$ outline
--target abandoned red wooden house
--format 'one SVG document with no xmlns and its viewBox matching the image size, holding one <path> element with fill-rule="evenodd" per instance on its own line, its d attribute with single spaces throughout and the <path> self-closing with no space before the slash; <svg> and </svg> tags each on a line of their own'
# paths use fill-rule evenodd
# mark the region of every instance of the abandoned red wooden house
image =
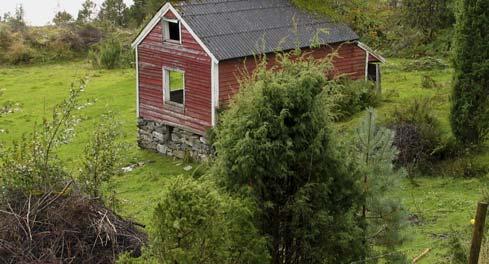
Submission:
<svg viewBox="0 0 489 264">
<path fill-rule="evenodd" d="M 217 110 L 227 105 L 239 88 L 238 82 L 239 74 L 245 66 L 250 73 L 256 65 L 253 55 L 266 54 L 271 58 L 276 50 L 286 51 L 294 49 L 298 46 L 309 51 L 316 58 L 323 58 L 337 48 L 339 55 L 334 61 L 335 72 L 339 74 L 347 74 L 353 79 L 370 79 L 380 84 L 380 64 L 385 60 L 358 41 L 358 35 L 344 24 L 332 22 L 308 14 L 298 9 L 288 0 L 190 0 L 173 5 L 167 2 L 152 19 L 132 44 L 136 51 L 137 71 L 137 109 L 139 133 L 138 143 L 141 147 L 154 150 L 166 155 L 181 157 L 187 154 L 198 159 L 206 158 L 210 151 L 205 139 L 205 131 L 217 124 Z M 325 44 L 311 50 L 311 42 L 314 38 Z"/>
</svg>

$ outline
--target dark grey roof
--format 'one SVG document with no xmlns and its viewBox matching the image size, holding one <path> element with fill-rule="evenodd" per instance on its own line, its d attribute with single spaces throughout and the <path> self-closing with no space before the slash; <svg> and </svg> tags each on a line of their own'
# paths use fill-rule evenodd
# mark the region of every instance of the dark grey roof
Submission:
<svg viewBox="0 0 489 264">
<path fill-rule="evenodd" d="M 345 24 L 333 22 L 313 16 L 297 8 L 287 0 L 190 0 L 182 2 L 176 6 L 182 17 L 218 60 L 223 60 L 276 51 L 293 49 L 297 47 L 309 47 L 313 38 L 318 39 L 321 44 L 358 40 L 358 35 Z"/>
</svg>

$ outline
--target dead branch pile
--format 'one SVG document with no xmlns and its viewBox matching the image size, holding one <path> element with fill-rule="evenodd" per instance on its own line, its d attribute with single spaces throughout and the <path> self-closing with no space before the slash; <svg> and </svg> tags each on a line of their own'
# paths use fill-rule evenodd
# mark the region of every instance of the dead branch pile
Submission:
<svg viewBox="0 0 489 264">
<path fill-rule="evenodd" d="M 140 255 L 141 248 L 147 239 L 146 235 L 137 228 L 134 222 L 125 220 L 107 208 L 97 199 L 92 199 L 80 194 L 63 194 L 66 190 L 58 194 L 52 193 L 41 195 L 10 194 L 8 198 L 3 199 L 0 210 L 0 263 L 114 263 L 118 253 L 128 252 L 135 256 Z"/>
</svg>

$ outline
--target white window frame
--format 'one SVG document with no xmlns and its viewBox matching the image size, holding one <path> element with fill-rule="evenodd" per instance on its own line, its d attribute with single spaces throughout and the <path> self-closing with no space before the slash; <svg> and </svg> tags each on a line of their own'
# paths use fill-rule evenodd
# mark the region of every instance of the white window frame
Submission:
<svg viewBox="0 0 489 264">
<path fill-rule="evenodd" d="M 177 106 L 184 107 L 185 105 L 186 93 L 185 72 L 184 70 L 166 67 L 162 67 L 163 83 L 163 94 L 164 102 L 167 103 Z M 170 100 L 170 92 L 171 94 L 170 85 L 170 71 L 182 73 L 183 77 L 182 76 L 183 92 L 183 100 L 182 104 L 175 102 Z"/>
<path fill-rule="evenodd" d="M 182 44 L 182 32 L 181 28 L 182 24 L 178 19 L 173 19 L 163 18 L 162 21 L 162 31 L 163 42 L 166 43 L 175 43 Z M 179 41 L 170 39 L 169 24 L 170 23 L 178 23 L 179 29 L 179 37 L 180 35 Z"/>
</svg>

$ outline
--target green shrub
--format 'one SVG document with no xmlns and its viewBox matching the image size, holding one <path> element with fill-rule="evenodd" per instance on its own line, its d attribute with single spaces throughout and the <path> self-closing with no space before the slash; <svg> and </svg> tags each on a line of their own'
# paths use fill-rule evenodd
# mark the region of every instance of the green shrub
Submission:
<svg viewBox="0 0 489 264">
<path fill-rule="evenodd" d="M 0 24 L 0 48 L 4 49 L 4 50 L 8 48 L 12 42 L 12 33 L 10 29 L 7 24 L 1 23 Z"/>
<path fill-rule="evenodd" d="M 373 107 L 378 105 L 381 97 L 376 90 L 374 83 L 360 80 L 352 80 L 345 78 L 337 82 L 332 82 L 327 85 L 327 93 L 332 97 L 332 110 L 337 120 L 344 120 L 361 111 L 366 109 L 368 107 Z"/>
<path fill-rule="evenodd" d="M 489 165 L 488 165 L 482 161 L 469 157 L 461 157 L 463 158 L 451 159 L 447 160 L 435 165 L 431 168 L 433 174 L 437 173 L 436 174 L 447 177 L 466 178 L 477 178 L 485 176 L 489 173 Z"/>
<path fill-rule="evenodd" d="M 126 45 L 122 45 L 120 40 L 116 37 L 112 37 L 103 41 L 90 49 L 89 54 L 89 59 L 96 68 L 113 69 L 119 67 L 129 67 L 134 60 L 132 51 L 130 47 Z"/>
<path fill-rule="evenodd" d="M 110 38 L 103 41 L 91 49 L 89 53 L 89 58 L 94 66 L 98 68 L 113 69 L 119 66 L 121 63 L 122 48 L 121 44 L 116 38 Z"/>
<path fill-rule="evenodd" d="M 125 146 L 118 141 L 122 135 L 120 131 L 120 124 L 115 118 L 113 113 L 103 114 L 100 123 L 97 124 L 92 135 L 83 151 L 83 155 L 81 159 L 81 166 L 79 178 L 82 187 L 87 194 L 93 197 L 102 198 L 106 201 L 111 200 L 110 193 L 108 198 L 103 196 L 102 189 L 106 184 L 108 192 L 112 191 L 111 185 L 113 176 L 117 175 L 120 171 L 122 155 Z"/>
<path fill-rule="evenodd" d="M 294 256 L 302 263 L 347 263 L 363 258 L 367 253 L 366 245 L 362 242 L 364 238 L 358 213 L 363 200 L 362 190 L 358 184 L 360 180 L 360 172 L 345 150 L 335 139 L 328 101 L 330 96 L 324 88 L 329 82 L 324 73 L 331 70 L 331 62 L 304 58 L 291 59 L 289 55 L 277 54 L 277 64 L 275 69 L 267 69 L 266 63 L 261 63 L 252 76 L 242 81 L 240 91 L 232 105 L 221 117 L 221 125 L 216 128 L 214 142 L 217 155 L 212 171 L 215 178 L 230 190 L 255 200 L 259 211 L 256 226 L 268 239 L 272 263 L 295 263 L 286 256 Z"/>
<path fill-rule="evenodd" d="M 21 42 L 15 42 L 10 46 L 6 55 L 8 62 L 12 64 L 28 64 L 31 60 L 33 56 L 33 53 L 31 49 L 23 43 Z"/>
<path fill-rule="evenodd" d="M 431 99 L 422 98 L 424 99 L 416 99 L 411 102 L 408 107 L 396 108 L 387 119 L 387 125 L 395 131 L 395 137 L 394 144 L 398 149 L 400 153 L 397 159 L 398 164 L 407 168 L 414 166 L 420 168 L 427 168 L 434 159 L 436 151 L 440 148 L 442 141 L 442 134 L 439 122 L 433 114 Z"/>
<path fill-rule="evenodd" d="M 178 176 L 165 189 L 162 199 L 155 209 L 153 218 L 150 244 L 141 259 L 131 260 L 126 256 L 118 262 L 123 263 L 146 263 L 150 262 L 159 263 L 230 263 L 265 263 L 270 262 L 266 246 L 266 240 L 259 235 L 253 224 L 254 212 L 254 205 L 249 201 L 237 199 L 220 193 L 213 183 L 207 180 L 196 180 L 182 176 Z"/>
</svg>

